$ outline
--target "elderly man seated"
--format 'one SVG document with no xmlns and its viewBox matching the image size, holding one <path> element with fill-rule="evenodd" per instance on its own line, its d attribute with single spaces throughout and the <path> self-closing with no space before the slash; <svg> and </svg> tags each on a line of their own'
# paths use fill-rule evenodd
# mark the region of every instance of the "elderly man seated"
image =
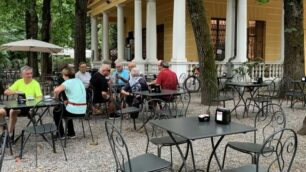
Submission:
<svg viewBox="0 0 306 172">
<path fill-rule="evenodd" d="M 133 93 L 137 91 L 144 91 L 148 90 L 148 86 L 145 79 L 142 77 L 140 75 L 139 69 L 135 68 L 132 68 L 131 71 L 131 77 L 129 80 L 128 84 L 123 87 L 121 91 L 121 92 L 125 97 L 126 95 L 126 103 L 130 106 L 139 107 L 142 102 L 142 97 L 139 95 L 134 95 Z M 133 117 L 134 119 L 138 117 L 138 113 L 134 113 L 136 114 L 130 114 L 132 119 Z"/>
</svg>

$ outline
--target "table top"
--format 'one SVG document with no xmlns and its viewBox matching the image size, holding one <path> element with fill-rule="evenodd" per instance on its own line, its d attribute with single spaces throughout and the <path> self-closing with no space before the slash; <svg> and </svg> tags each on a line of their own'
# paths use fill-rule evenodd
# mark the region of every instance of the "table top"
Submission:
<svg viewBox="0 0 306 172">
<path fill-rule="evenodd" d="M 227 84 L 225 85 L 231 86 L 246 87 L 261 87 L 268 86 L 268 83 L 262 83 L 258 84 L 260 83 L 250 82 L 229 82 L 224 84 Z"/>
<path fill-rule="evenodd" d="M 16 100 L 4 101 L 0 105 L 0 107 L 8 109 L 15 109 L 30 108 L 34 107 L 37 103 L 41 101 L 43 99 L 36 99 L 34 100 L 30 100 L 32 101 L 27 100 L 25 104 L 18 104 Z M 55 106 L 59 104 L 59 102 L 57 101 L 52 100 L 54 99 L 48 99 L 46 100 L 41 102 L 38 106 L 42 107 L 51 106 Z"/>
<path fill-rule="evenodd" d="M 140 91 L 133 93 L 136 94 L 146 96 L 152 97 L 161 96 L 179 95 L 184 94 L 184 91 L 182 90 L 169 90 L 163 89 L 162 88 L 161 93 L 157 93 L 146 91 Z"/>
<path fill-rule="evenodd" d="M 149 122 L 152 123 L 152 124 L 162 128 L 173 133 L 188 139 L 191 140 L 220 136 L 249 132 L 256 131 L 256 128 L 244 125 L 239 123 L 233 122 L 230 123 L 225 125 L 223 124 L 217 124 L 214 119 L 214 116 L 211 116 L 211 120 L 208 122 L 199 122 L 198 117 L 176 118 L 172 119 L 158 120 L 153 120 Z"/>
</svg>

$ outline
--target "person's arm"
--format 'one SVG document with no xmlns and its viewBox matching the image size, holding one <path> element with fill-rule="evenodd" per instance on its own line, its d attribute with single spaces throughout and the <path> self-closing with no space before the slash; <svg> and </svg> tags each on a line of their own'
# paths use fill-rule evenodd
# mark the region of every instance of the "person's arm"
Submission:
<svg viewBox="0 0 306 172">
<path fill-rule="evenodd" d="M 15 82 L 14 83 L 14 84 L 4 91 L 4 94 L 9 96 L 17 93 L 18 91 L 17 90 L 17 86 L 18 82 L 17 84 L 18 81 L 17 81 Z"/>
<path fill-rule="evenodd" d="M 58 96 L 61 92 L 65 90 L 65 88 L 64 84 L 61 84 L 61 85 L 55 88 L 54 91 L 54 96 L 57 97 L 58 97 Z"/>
</svg>

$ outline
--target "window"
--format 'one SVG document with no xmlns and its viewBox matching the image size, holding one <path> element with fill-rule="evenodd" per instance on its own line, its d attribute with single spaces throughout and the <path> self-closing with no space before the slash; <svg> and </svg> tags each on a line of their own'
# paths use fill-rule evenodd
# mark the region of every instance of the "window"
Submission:
<svg viewBox="0 0 306 172">
<path fill-rule="evenodd" d="M 250 62 L 251 61 L 264 60 L 264 36 L 265 22 L 263 21 L 249 21 L 248 26 L 248 39 L 247 56 Z"/>
<path fill-rule="evenodd" d="M 216 18 L 212 18 L 211 21 L 211 37 L 212 45 L 214 50 L 215 56 L 217 61 L 222 61 L 225 57 L 225 42 L 226 24 L 226 20 L 224 19 Z"/>
</svg>

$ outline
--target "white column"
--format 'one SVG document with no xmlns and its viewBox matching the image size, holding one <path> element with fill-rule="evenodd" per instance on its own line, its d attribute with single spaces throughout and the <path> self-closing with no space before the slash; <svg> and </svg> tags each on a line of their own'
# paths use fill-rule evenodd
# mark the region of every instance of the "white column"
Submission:
<svg viewBox="0 0 306 172">
<path fill-rule="evenodd" d="M 237 23 L 237 55 L 235 60 L 233 61 L 238 62 L 243 62 L 247 61 L 247 0 L 242 0 L 238 1 L 238 8 L 237 21 L 240 21 L 238 22 Z"/>
<path fill-rule="evenodd" d="M 147 0 L 146 20 L 146 61 L 150 63 L 157 63 L 157 39 L 156 20 L 156 0 Z"/>
<path fill-rule="evenodd" d="M 135 62 L 140 71 L 143 73 L 145 72 L 144 69 L 144 61 L 142 58 L 142 7 L 141 0 L 135 0 L 134 3 L 134 11 L 135 9 L 134 16 L 134 35 L 135 41 L 134 52 L 135 56 L 133 62 Z"/>
<path fill-rule="evenodd" d="M 98 41 L 97 26 L 97 21 L 96 17 L 92 16 L 91 19 L 91 48 L 93 55 L 93 59 L 91 60 L 95 61 L 98 61 Z"/>
<path fill-rule="evenodd" d="M 226 24 L 226 29 L 225 46 L 225 57 L 224 61 L 227 62 L 230 58 L 234 56 L 235 40 L 234 42 L 235 30 L 235 12 L 236 8 L 235 5 L 235 1 L 233 0 L 227 0 L 227 7 Z"/>
<path fill-rule="evenodd" d="M 282 9 L 281 22 L 281 34 L 280 32 L 281 36 L 280 35 L 281 39 L 281 42 L 280 40 L 281 45 L 279 46 L 281 46 L 280 51 L 280 63 L 284 63 L 285 51 L 285 39 L 284 26 L 285 28 L 284 23 L 284 10 L 283 5 L 284 5 L 283 1 L 281 1 L 282 5 Z"/>
<path fill-rule="evenodd" d="M 102 62 L 105 63 L 109 63 L 111 62 L 109 58 L 109 21 L 108 14 L 105 12 L 103 12 L 103 32 L 102 45 L 103 43 L 102 52 L 103 58 Z"/>
<path fill-rule="evenodd" d="M 124 58 L 124 26 L 124 9 L 122 4 L 118 4 L 120 5 L 117 5 L 117 45 L 118 53 L 118 57 L 116 61 L 117 62 L 121 62 L 125 61 Z"/>
<path fill-rule="evenodd" d="M 186 50 L 186 1 L 184 0 L 176 0 L 174 1 L 173 24 L 173 30 L 172 47 L 172 51 L 171 68 L 176 72 L 178 77 L 179 77 L 181 73 L 187 73 L 187 66 L 186 62 L 187 62 L 185 50 Z"/>
</svg>

